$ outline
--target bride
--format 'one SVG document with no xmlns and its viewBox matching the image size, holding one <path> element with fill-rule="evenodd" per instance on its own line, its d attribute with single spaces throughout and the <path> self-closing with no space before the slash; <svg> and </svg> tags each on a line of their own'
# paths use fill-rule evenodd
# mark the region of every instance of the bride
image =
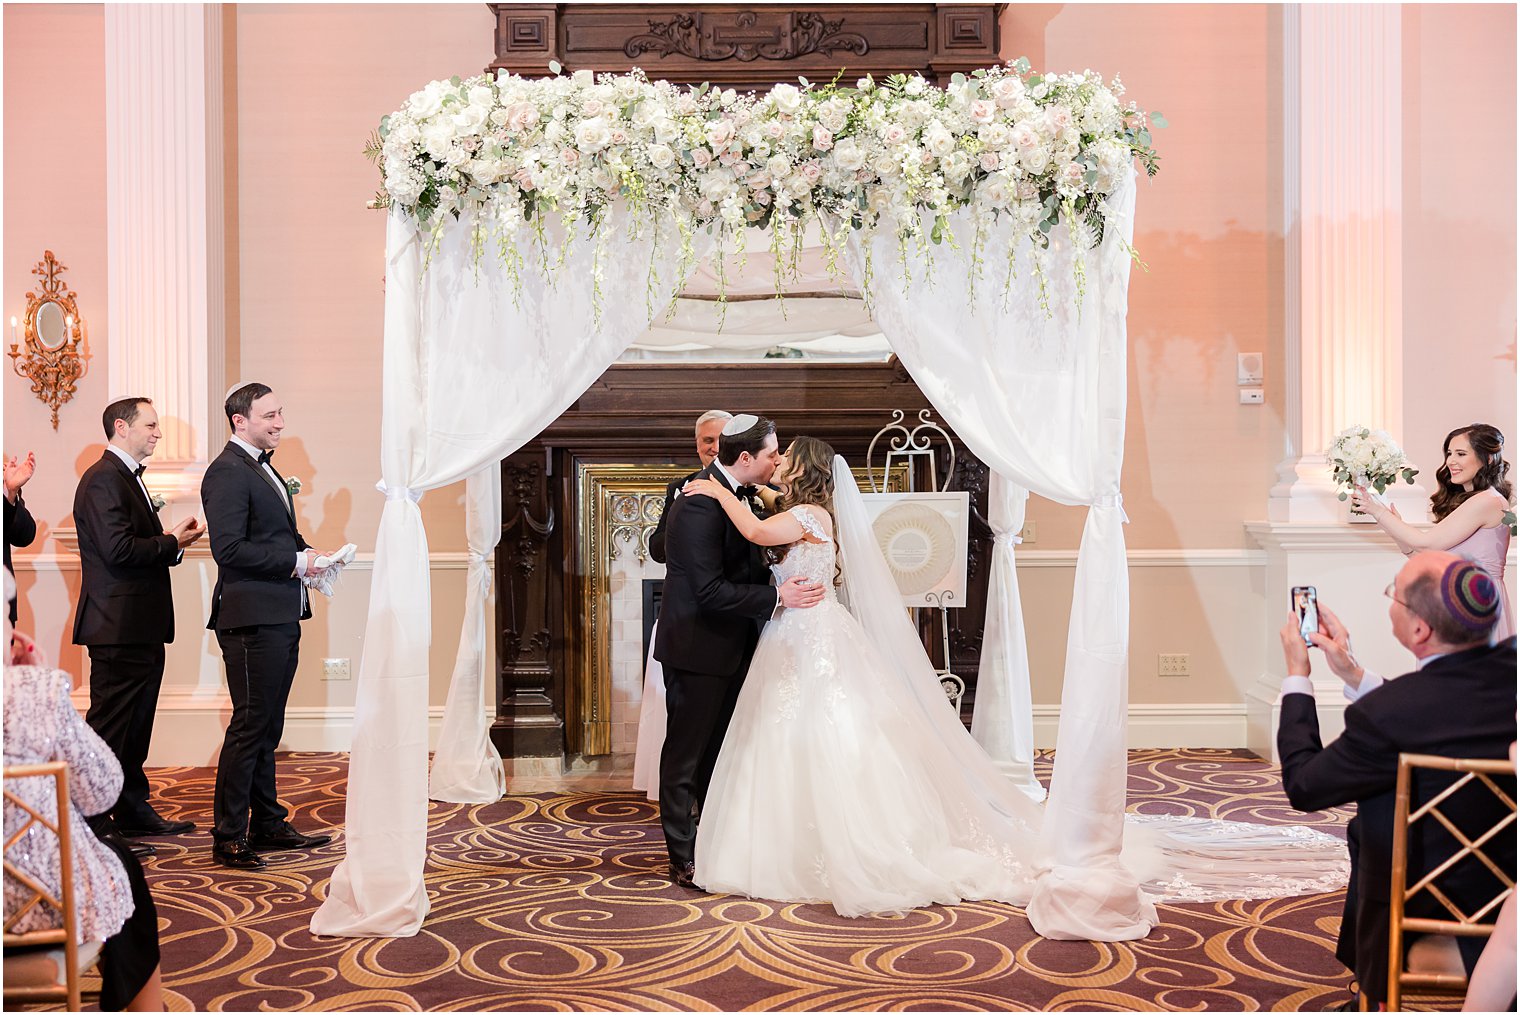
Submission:
<svg viewBox="0 0 1520 1015">
<path fill-rule="evenodd" d="M 935 672 L 911 625 L 873 536 L 863 499 L 845 461 L 820 439 L 797 437 L 772 479 L 780 491 L 772 516 L 760 520 L 724 486 L 708 479 L 687 483 L 684 494 L 715 497 L 743 536 L 768 550 L 778 582 L 801 575 L 826 585 L 825 601 L 808 610 L 782 610 L 764 629 L 719 756 L 697 833 L 695 881 L 706 890 L 780 901 L 828 903 L 842 916 L 861 916 L 971 900 L 999 900 L 1025 906 L 1046 862 L 1040 842 L 1041 808 L 1006 779 L 948 707 Z M 1344 887 L 1348 862 L 1344 842 L 1320 832 L 1192 818 L 1130 817 L 1123 859 L 1156 898 L 1193 901 L 1284 896 Z M 1087 925 L 1062 926 L 1060 936 L 1104 940 L 1127 937 L 1096 904 Z M 1146 902 L 1139 923 L 1157 923 L 1153 904 Z"/>
</svg>

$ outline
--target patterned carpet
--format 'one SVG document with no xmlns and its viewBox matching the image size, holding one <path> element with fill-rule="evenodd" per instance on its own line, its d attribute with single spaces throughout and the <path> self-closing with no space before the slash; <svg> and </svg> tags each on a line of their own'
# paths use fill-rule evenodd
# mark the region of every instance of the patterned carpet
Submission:
<svg viewBox="0 0 1520 1015">
<path fill-rule="evenodd" d="M 1143 941 L 1121 944 L 1046 941 L 1035 937 L 1019 909 L 989 902 L 919 910 L 901 918 L 843 919 L 826 907 L 764 903 L 676 890 L 660 874 L 665 862 L 655 806 L 637 794 L 610 792 L 519 795 L 488 805 L 432 804 L 427 885 L 433 909 L 421 932 L 413 939 L 354 940 L 313 937 L 307 927 L 343 849 L 342 838 L 311 854 L 282 854 L 263 872 L 235 872 L 211 864 L 208 845 L 213 771 L 187 768 L 150 770 L 162 813 L 199 822 L 200 832 L 162 841 L 147 868 L 159 911 L 169 1006 L 179 1010 L 928 1010 L 1320 1010 L 1346 999 L 1349 976 L 1331 954 L 1343 895 L 1161 907 L 1164 924 Z M 1297 823 L 1305 819 L 1286 805 L 1275 768 L 1243 751 L 1145 750 L 1130 752 L 1130 800 L 1134 811 Z M 280 760 L 280 786 L 301 828 L 342 827 L 347 758 L 337 754 L 294 754 Z M 1338 830 L 1348 816 L 1338 811 L 1311 816 L 1312 824 Z"/>
</svg>

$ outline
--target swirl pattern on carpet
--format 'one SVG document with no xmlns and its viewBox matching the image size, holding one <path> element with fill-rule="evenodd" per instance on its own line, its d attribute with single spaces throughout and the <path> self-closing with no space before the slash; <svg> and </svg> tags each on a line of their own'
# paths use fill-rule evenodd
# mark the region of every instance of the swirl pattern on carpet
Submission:
<svg viewBox="0 0 1520 1015">
<path fill-rule="evenodd" d="M 796 1010 L 1092 1011 L 1321 1009 L 1348 998 L 1349 973 L 1332 956 L 1344 894 L 1160 907 L 1163 923 L 1145 940 L 1120 944 L 1050 941 L 1035 936 L 1020 909 L 995 902 L 933 907 L 890 918 L 841 919 L 830 908 L 688 893 L 669 884 L 656 805 L 631 791 L 512 795 L 490 805 L 430 804 L 426 883 L 432 910 L 419 935 L 409 939 L 337 939 L 312 936 L 308 925 L 342 853 L 346 756 L 292 753 L 279 761 L 281 791 L 301 829 L 334 828 L 333 844 L 308 853 L 270 854 L 267 870 L 240 873 L 212 864 L 208 834 L 214 771 L 201 767 L 150 770 L 160 812 L 199 823 L 199 833 L 155 841 L 159 852 L 145 864 L 159 911 L 164 980 L 171 1008 L 182 1010 Z M 1275 767 L 1242 750 L 1132 750 L 1129 771 L 1130 806 L 1136 813 L 1197 815 L 1269 823 L 1307 823 L 1342 834 L 1346 811 L 1301 815 L 1289 808 Z M 1049 756 L 1037 768 L 1048 783 Z"/>
</svg>

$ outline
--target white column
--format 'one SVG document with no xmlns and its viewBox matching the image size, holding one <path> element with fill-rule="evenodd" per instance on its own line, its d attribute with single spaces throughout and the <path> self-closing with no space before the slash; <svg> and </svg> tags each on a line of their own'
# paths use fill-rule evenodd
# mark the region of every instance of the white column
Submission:
<svg viewBox="0 0 1520 1015">
<path fill-rule="evenodd" d="M 1290 4 L 1283 7 L 1285 311 L 1284 322 L 1286 397 L 1285 457 L 1268 500 L 1268 521 L 1246 526 L 1253 539 L 1267 551 L 1264 672 L 1247 693 L 1248 747 L 1274 758 L 1279 694 L 1284 662 L 1277 632 L 1288 610 L 1292 585 L 1313 585 L 1352 629 L 1363 661 L 1399 674 L 1408 660 L 1389 632 L 1384 602 L 1377 595 L 1399 564 L 1392 542 L 1372 525 L 1347 525 L 1347 503 L 1338 500 L 1324 454 L 1335 432 L 1356 423 L 1383 428 L 1402 440 L 1402 111 L 1400 7 L 1374 4 Z M 1344 702 L 1339 681 L 1321 664 L 1313 675 L 1325 739 L 1339 733 Z M 1404 485 L 1391 489 L 1406 518 L 1423 518 L 1425 490 Z"/>
<path fill-rule="evenodd" d="M 226 429 L 221 413 L 225 375 L 225 291 L 223 219 L 222 8 L 217 4 L 106 4 L 106 76 L 108 251 L 108 372 L 110 397 L 141 395 L 153 399 L 164 433 L 150 466 L 155 489 L 173 501 L 194 503 L 210 452 L 221 446 Z"/>
<path fill-rule="evenodd" d="M 1401 11 L 1397 4 L 1290 4 L 1283 7 L 1285 308 L 1287 400 L 1286 453 L 1269 500 L 1269 519 L 1278 522 L 1328 523 L 1343 520 L 1345 510 L 1331 486 L 1324 453 L 1334 433 L 1356 422 L 1381 428 L 1402 439 L 1402 166 Z"/>
</svg>

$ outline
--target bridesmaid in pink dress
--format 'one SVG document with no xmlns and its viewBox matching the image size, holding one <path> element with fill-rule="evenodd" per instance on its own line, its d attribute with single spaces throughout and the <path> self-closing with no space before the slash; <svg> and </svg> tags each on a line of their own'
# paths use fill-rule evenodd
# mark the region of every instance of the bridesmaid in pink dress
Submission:
<svg viewBox="0 0 1520 1015">
<path fill-rule="evenodd" d="M 1473 424 L 1450 432 L 1443 446 L 1444 463 L 1436 474 L 1438 489 L 1431 499 L 1434 526 L 1421 530 L 1405 522 L 1395 508 L 1383 504 L 1359 487 L 1353 495 L 1353 506 L 1370 513 L 1406 555 L 1423 550 L 1447 550 L 1475 561 L 1496 581 L 1502 598 L 1502 615 L 1494 630 L 1497 641 L 1515 635 L 1515 621 L 1504 577 L 1511 534 L 1511 485 L 1507 478 L 1509 467 L 1503 456 L 1504 434 L 1489 424 Z"/>
</svg>

